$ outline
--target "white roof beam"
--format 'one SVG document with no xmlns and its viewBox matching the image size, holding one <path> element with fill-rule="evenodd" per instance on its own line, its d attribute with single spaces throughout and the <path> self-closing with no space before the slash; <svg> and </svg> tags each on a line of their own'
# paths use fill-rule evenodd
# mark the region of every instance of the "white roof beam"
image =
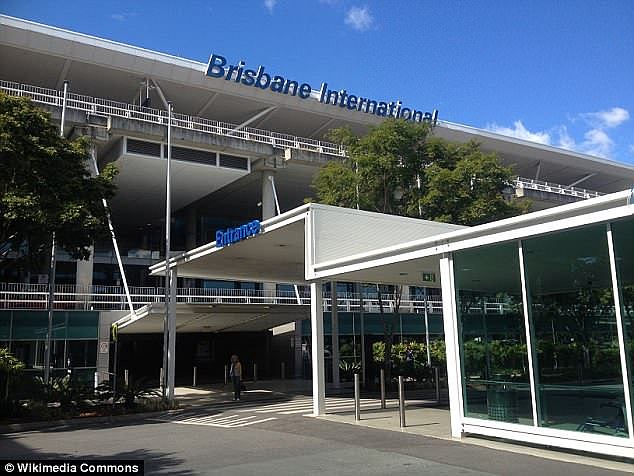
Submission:
<svg viewBox="0 0 634 476">
<path fill-rule="evenodd" d="M 573 187 L 580 184 L 585 181 L 594 176 L 597 175 L 597 172 L 592 173 L 588 174 L 577 180 L 568 185 L 568 187 Z"/>
<path fill-rule="evenodd" d="M 169 105 L 167 100 L 162 90 L 162 89 L 155 79 L 151 78 L 151 81 L 156 89 L 157 92 L 165 108 L 168 109 Z"/>
<path fill-rule="evenodd" d="M 230 133 L 235 132 L 242 129 L 247 126 L 253 122 L 275 110 L 279 106 L 272 106 L 257 113 L 250 118 L 240 124 L 230 131 Z"/>
<path fill-rule="evenodd" d="M 72 60 L 67 58 L 65 61 L 63 66 L 58 76 L 56 83 L 56 89 L 58 90 L 62 88 L 64 80 L 66 79 L 68 72 L 72 62 Z"/>
<path fill-rule="evenodd" d="M 271 111 L 271 113 L 270 113 L 257 122 L 257 124 L 255 124 L 255 127 L 261 128 L 275 115 L 276 111 Z"/>
<path fill-rule="evenodd" d="M 214 92 L 200 109 L 196 112 L 195 116 L 202 116 L 203 113 L 214 103 L 218 96 L 219 96 L 217 92 Z"/>
<path fill-rule="evenodd" d="M 320 134 L 327 128 L 335 121 L 335 118 L 330 118 L 323 124 L 316 129 L 311 133 L 308 136 L 312 138 Z"/>
</svg>

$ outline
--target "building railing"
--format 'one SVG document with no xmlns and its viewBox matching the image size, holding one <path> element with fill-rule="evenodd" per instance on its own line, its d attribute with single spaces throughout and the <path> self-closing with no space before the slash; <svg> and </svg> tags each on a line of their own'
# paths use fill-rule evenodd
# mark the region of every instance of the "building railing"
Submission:
<svg viewBox="0 0 634 476">
<path fill-rule="evenodd" d="M 177 302 L 188 304 L 257 304 L 298 305 L 298 298 L 294 291 L 208 288 L 177 288 Z M 92 310 L 96 311 L 119 310 L 127 310 L 128 306 L 123 288 L 118 286 L 88 286 L 57 284 L 55 288 L 55 310 Z M 47 308 L 48 284 L 0 283 L 0 309 L 29 310 L 43 310 Z M 434 294 L 429 296 L 426 302 L 421 298 L 408 299 L 402 298 L 398 307 L 393 294 L 383 294 L 380 304 L 377 293 L 365 293 L 363 299 L 363 307 L 365 312 L 379 313 L 382 302 L 384 312 L 424 313 L 426 304 L 428 313 L 433 314 L 442 314 L 442 296 Z M 164 287 L 130 287 L 131 298 L 135 309 L 154 303 L 163 303 L 165 298 Z M 359 312 L 361 308 L 361 300 L 358 293 L 337 293 L 337 309 L 342 312 Z M 483 304 L 487 314 L 504 314 L 511 308 L 504 302 L 490 301 Z M 310 306 L 310 295 L 301 289 L 298 296 L 303 306 Z M 331 311 L 331 298 L 329 293 L 324 293 L 324 311 Z M 468 312 L 473 313 L 483 312 L 482 303 L 470 306 Z"/>
<path fill-rule="evenodd" d="M 534 190 L 563 195 L 583 199 L 595 198 L 603 195 L 602 193 L 590 190 L 557 184 L 555 183 L 520 177 L 517 177 L 514 182 L 515 187 L 521 189 Z"/>
<path fill-rule="evenodd" d="M 177 113 L 172 115 L 173 126 L 179 128 L 262 143 L 283 149 L 291 148 L 340 157 L 346 157 L 345 148 L 333 143 L 248 127 L 237 129 L 239 125 Z M 117 117 L 165 126 L 168 120 L 167 111 L 82 95 L 67 93 L 67 108 L 77 110 L 98 116 Z M 63 91 L 0 80 L 0 90 L 12 96 L 28 96 L 35 102 L 61 108 L 63 100 Z M 602 196 L 599 192 L 521 177 L 517 177 L 514 181 L 515 188 L 541 191 L 584 199 Z"/>
<path fill-rule="evenodd" d="M 290 148 L 341 157 L 345 156 L 345 150 L 337 144 L 259 129 L 248 127 L 237 129 L 239 125 L 176 113 L 172 117 L 172 126 L 179 128 L 262 143 L 270 145 L 276 148 L 286 149 Z M 116 117 L 160 125 L 167 125 L 168 119 L 168 114 L 166 110 L 150 108 L 99 98 L 71 93 L 67 93 L 67 109 L 78 110 L 97 116 Z M 63 92 L 56 90 L 7 81 L 0 80 L 0 89 L 8 95 L 30 97 L 33 102 L 61 108 L 63 101 Z"/>
</svg>

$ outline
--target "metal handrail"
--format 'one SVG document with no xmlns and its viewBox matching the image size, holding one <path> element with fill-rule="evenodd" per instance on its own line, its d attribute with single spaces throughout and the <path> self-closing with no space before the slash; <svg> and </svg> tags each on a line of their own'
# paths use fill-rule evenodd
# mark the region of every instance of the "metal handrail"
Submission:
<svg viewBox="0 0 634 476">
<path fill-rule="evenodd" d="M 297 297 L 294 291 L 273 290 L 237 289 L 207 288 L 177 288 L 177 302 L 188 304 L 262 304 L 297 305 Z M 57 284 L 55 288 L 55 308 L 62 310 L 123 310 L 127 308 L 126 297 L 123 288 L 118 286 L 88 286 L 64 284 Z M 0 283 L 0 309 L 45 309 L 47 305 L 48 284 Z M 426 304 L 428 313 L 442 314 L 442 297 L 438 295 L 431 295 L 426 302 L 421 298 L 399 300 L 398 312 L 407 313 L 424 313 Z M 135 309 L 151 304 L 164 303 L 165 293 L 163 287 L 130 287 L 130 295 Z M 500 300 L 492 300 L 485 302 L 469 305 L 465 312 L 472 313 L 505 314 L 512 309 L 509 304 Z M 359 312 L 362 306 L 359 293 L 341 293 L 337 294 L 337 309 L 343 312 Z M 363 311 L 376 313 L 380 312 L 380 305 L 377 293 L 365 293 L 363 297 Z M 384 311 L 389 313 L 397 311 L 396 302 L 392 294 L 381 294 L 381 301 Z M 324 292 L 324 311 L 330 311 L 332 307 L 330 293 Z M 310 294 L 300 289 L 300 298 L 303 305 L 308 306 L 310 302 Z"/>
<path fill-rule="evenodd" d="M 346 152 L 343 147 L 333 143 L 248 127 L 239 128 L 236 124 L 176 113 L 172 117 L 172 125 L 179 128 L 262 143 L 278 148 L 303 150 L 345 158 Z M 160 125 L 167 125 L 167 111 L 78 94 L 69 93 L 67 97 L 67 108 L 83 111 L 90 114 L 117 117 Z M 62 91 L 8 81 L 0 80 L 0 89 L 11 96 L 28 96 L 35 102 L 61 108 L 63 96 Z M 515 188 L 542 191 L 584 199 L 597 197 L 604 194 L 595 191 L 521 177 L 517 177 L 514 181 Z"/>
<path fill-rule="evenodd" d="M 584 199 L 595 198 L 603 195 L 602 193 L 590 190 L 563 185 L 534 179 L 530 179 L 521 177 L 517 177 L 514 181 L 515 188 L 517 188 L 541 191 L 574 197 Z"/>
<path fill-rule="evenodd" d="M 172 123 L 174 127 L 206 133 L 247 140 L 267 144 L 277 148 L 285 149 L 289 148 L 308 151 L 341 157 L 345 156 L 345 150 L 340 146 L 333 143 L 248 127 L 239 128 L 235 124 L 177 113 L 172 116 Z M 69 93 L 67 97 L 67 108 L 82 111 L 90 114 L 116 117 L 161 125 L 166 125 L 168 121 L 167 111 L 78 94 Z M 8 81 L 0 80 L 0 90 L 11 96 L 28 96 L 35 102 L 61 108 L 63 95 L 61 91 Z"/>
</svg>

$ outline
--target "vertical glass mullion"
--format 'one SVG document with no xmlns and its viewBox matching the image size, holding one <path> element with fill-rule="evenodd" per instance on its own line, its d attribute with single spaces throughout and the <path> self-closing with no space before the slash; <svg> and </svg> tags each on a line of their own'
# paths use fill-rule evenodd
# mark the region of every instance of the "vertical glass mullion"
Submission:
<svg viewBox="0 0 634 476">
<path fill-rule="evenodd" d="M 606 226 L 607 230 L 607 238 L 611 272 L 617 329 L 619 345 L 621 367 L 623 379 L 625 405 L 629 439 L 634 441 L 634 425 L 632 418 L 631 386 L 629 385 L 630 375 L 630 369 L 628 368 L 627 357 L 625 346 L 624 329 L 622 315 L 621 299 L 619 287 L 615 253 L 611 226 L 609 222 Z"/>
<path fill-rule="evenodd" d="M 533 344 L 533 334 L 529 316 L 529 304 L 528 289 L 525 270 L 522 241 L 518 239 L 518 246 L 521 286 L 526 339 L 528 364 L 529 364 L 529 379 L 531 391 L 531 395 L 533 419 L 533 426 L 539 426 L 539 415 L 538 413 L 539 407 L 538 403 L 539 397 L 536 385 L 536 379 L 534 362 L 536 354 Z"/>
</svg>

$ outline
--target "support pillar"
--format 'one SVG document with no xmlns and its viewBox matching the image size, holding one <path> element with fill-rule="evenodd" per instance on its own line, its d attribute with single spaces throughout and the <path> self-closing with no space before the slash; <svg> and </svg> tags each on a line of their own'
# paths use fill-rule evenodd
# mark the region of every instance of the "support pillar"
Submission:
<svg viewBox="0 0 634 476">
<path fill-rule="evenodd" d="M 303 361 L 302 338 L 302 321 L 300 320 L 295 321 L 294 340 L 294 377 L 299 378 L 303 377 Z"/>
<path fill-rule="evenodd" d="M 413 305 L 410 295 L 410 286 L 406 285 L 401 285 L 401 305 L 400 307 L 402 311 L 405 308 L 407 308 L 408 312 L 412 313 L 414 312 Z"/>
<path fill-rule="evenodd" d="M 365 387 L 366 381 L 366 363 L 365 340 L 364 315 L 363 283 L 356 283 L 356 291 L 359 297 L 359 301 L 360 309 L 359 307 L 360 327 L 361 353 L 361 365 L 362 371 L 361 375 L 362 379 L 362 383 Z"/>
<path fill-rule="evenodd" d="M 197 247 L 197 212 L 195 208 L 191 207 L 186 210 L 185 216 L 185 223 L 186 233 L 185 237 L 186 243 L 186 249 L 189 250 L 193 249 Z"/>
<path fill-rule="evenodd" d="M 264 169 L 262 172 L 262 181 L 261 185 L 262 199 L 261 201 L 262 205 L 262 220 L 266 220 L 277 215 L 276 211 L 275 198 L 271 178 L 275 176 L 275 171 L 271 169 Z"/>
<path fill-rule="evenodd" d="M 333 385 L 336 389 L 340 387 L 340 381 L 339 362 L 340 358 L 339 343 L 338 307 L 337 302 L 337 283 L 333 281 L 331 284 L 331 334 L 332 350 L 331 354 L 332 360 L 332 376 Z"/>
<path fill-rule="evenodd" d="M 176 327 L 176 309 L 177 287 L 177 268 L 173 266 L 170 270 L 169 288 L 170 296 L 167 304 L 168 308 L 167 314 L 168 318 L 168 331 L 167 378 L 167 398 L 171 403 L 174 399 L 175 395 L 174 391 L 175 381 L 175 367 Z"/>
<path fill-rule="evenodd" d="M 90 257 L 86 260 L 76 260 L 76 291 L 78 294 L 77 299 L 79 308 L 85 310 L 90 310 L 90 305 L 93 280 L 94 254 L 94 246 L 90 246 Z"/>
<path fill-rule="evenodd" d="M 191 250 L 197 247 L 197 210 L 191 206 L 185 213 L 185 226 L 186 232 L 185 236 L 186 250 Z M 183 278 L 183 288 L 195 288 L 195 279 L 189 278 Z"/>
<path fill-rule="evenodd" d="M 324 357 L 323 313 L 322 286 L 322 282 L 313 282 L 310 284 L 311 292 L 311 338 L 312 375 L 313 397 L 313 416 L 325 415 L 325 377 L 324 368 L 325 364 Z"/>
<path fill-rule="evenodd" d="M 261 195 L 262 211 L 262 222 L 277 215 L 276 211 L 275 198 L 273 191 L 273 187 L 270 178 L 274 176 L 275 171 L 271 169 L 264 169 L 262 172 Z M 276 296 L 276 283 L 263 283 L 262 287 L 265 296 Z M 275 299 L 271 297 L 270 302 L 274 303 Z"/>
<path fill-rule="evenodd" d="M 440 261 L 441 280 L 443 304 L 443 316 L 446 350 L 447 372 L 450 410 L 450 425 L 452 438 L 461 438 L 462 434 L 462 393 L 461 376 L 457 322 L 457 315 L 455 301 L 453 270 L 453 260 L 450 254 L 444 254 Z"/>
</svg>

